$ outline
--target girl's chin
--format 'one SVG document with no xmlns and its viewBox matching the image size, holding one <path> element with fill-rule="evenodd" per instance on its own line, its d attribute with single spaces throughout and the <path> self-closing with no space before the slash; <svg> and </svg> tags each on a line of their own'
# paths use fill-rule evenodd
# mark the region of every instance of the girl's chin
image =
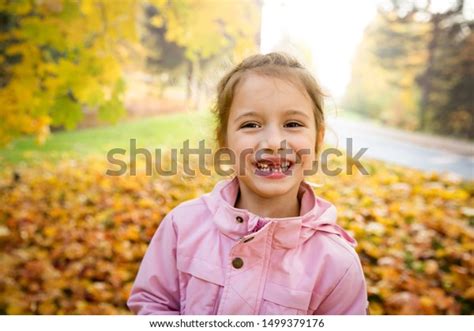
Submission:
<svg viewBox="0 0 474 331">
<path fill-rule="evenodd" d="M 301 180 L 298 179 L 297 176 L 285 176 L 284 178 L 276 179 L 271 179 L 267 177 L 263 176 L 259 176 L 253 173 L 251 175 L 239 176 L 239 180 L 245 184 L 249 189 L 259 196 L 267 198 L 267 199 L 276 197 L 280 197 L 285 195 L 294 190 L 297 185 L 299 187 Z"/>
</svg>

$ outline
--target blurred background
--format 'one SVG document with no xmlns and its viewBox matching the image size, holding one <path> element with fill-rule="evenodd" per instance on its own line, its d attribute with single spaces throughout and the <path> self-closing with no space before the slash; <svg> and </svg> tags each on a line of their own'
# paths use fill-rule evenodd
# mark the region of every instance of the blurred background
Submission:
<svg viewBox="0 0 474 331">
<path fill-rule="evenodd" d="M 360 160 L 369 172 L 367 176 L 348 164 L 345 157 L 328 160 L 331 167 L 340 166 L 346 170 L 336 178 L 319 173 L 307 180 L 320 184 L 315 193 L 333 202 L 339 210 L 338 222 L 356 238 L 368 285 L 370 314 L 472 314 L 474 310 L 474 97 L 474 1 L 410 0 L 351 1 L 213 0 L 0 0 L 0 257 L 0 314 L 128 314 L 125 302 L 149 240 L 166 213 L 181 202 L 208 192 L 221 177 L 216 174 L 162 176 L 148 173 L 149 160 L 130 158 L 131 138 L 141 148 L 154 152 L 158 149 L 168 156 L 151 161 L 170 165 L 169 149 L 182 147 L 185 139 L 195 148 L 203 138 L 208 146 L 213 146 L 214 119 L 211 112 L 218 78 L 245 57 L 259 52 L 284 51 L 294 55 L 312 71 L 326 93 L 326 146 L 346 150 L 351 137 L 353 156 L 359 149 L 368 148 Z M 123 161 L 139 168 L 137 175 L 109 176 L 107 154 L 113 148 L 124 148 Z"/>
</svg>

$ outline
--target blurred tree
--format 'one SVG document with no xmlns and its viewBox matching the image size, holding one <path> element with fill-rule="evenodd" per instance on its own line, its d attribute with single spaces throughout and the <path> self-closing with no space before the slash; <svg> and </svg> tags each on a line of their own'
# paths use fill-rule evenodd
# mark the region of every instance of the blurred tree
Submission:
<svg viewBox="0 0 474 331">
<path fill-rule="evenodd" d="M 213 66 L 225 59 L 229 62 L 235 62 L 247 55 L 256 51 L 259 41 L 261 8 L 262 0 L 223 1 L 207 0 L 184 0 L 178 1 L 154 0 L 149 2 L 157 8 L 156 13 L 150 20 L 151 24 L 155 27 L 154 36 L 159 39 L 159 35 L 164 35 L 164 39 L 184 50 L 187 93 L 187 98 L 194 106 L 198 102 L 201 89 L 207 71 L 216 72 Z M 155 52 L 163 52 L 162 49 Z"/>
<path fill-rule="evenodd" d="M 140 40 L 145 49 L 145 54 L 144 69 L 146 72 L 156 76 L 160 79 L 160 84 L 157 86 L 161 96 L 164 92 L 165 88 L 171 85 L 175 85 L 180 76 L 183 76 L 185 71 L 184 68 L 186 60 L 185 54 L 186 48 L 166 40 L 166 27 L 162 20 L 158 7 L 150 3 L 144 3 L 142 9 L 143 15 L 143 19 L 140 25 L 142 28 L 140 34 Z"/>
<path fill-rule="evenodd" d="M 381 26 L 375 30 L 375 38 L 374 51 L 378 61 L 386 70 L 386 75 L 389 85 L 396 90 L 395 98 L 391 102 L 388 109 L 391 113 L 388 117 L 392 120 L 388 123 L 409 129 L 418 129 L 422 120 L 420 114 L 420 96 L 421 92 L 417 82 L 418 77 L 424 73 L 428 55 L 426 47 L 429 39 L 429 24 L 424 17 L 420 17 L 415 6 L 408 9 L 405 1 L 392 1 L 393 8 L 387 11 L 379 7 L 379 14 Z"/>
<path fill-rule="evenodd" d="M 392 18 L 396 14 L 392 12 L 382 16 L 381 12 L 367 29 L 354 59 L 352 77 L 346 96 L 346 107 L 351 108 L 367 116 L 380 119 L 387 124 L 402 127 L 408 129 L 415 129 L 418 123 L 417 108 L 418 91 L 414 85 L 417 75 L 421 72 L 425 58 L 424 46 L 427 27 L 423 22 L 417 22 L 411 17 L 404 18 L 404 22 L 400 22 Z"/>
<path fill-rule="evenodd" d="M 469 92 L 473 87 L 472 68 L 473 62 L 472 55 L 472 23 L 468 22 L 463 14 L 464 1 L 459 0 L 441 11 L 435 11 L 431 6 L 431 1 L 422 2 L 410 0 L 392 0 L 385 3 L 379 8 L 377 17 L 367 29 L 354 61 L 352 79 L 344 102 L 347 107 L 382 120 L 387 123 L 409 129 L 416 129 L 473 138 L 473 95 Z"/>
<path fill-rule="evenodd" d="M 430 7 L 431 1 L 427 1 L 425 8 L 417 8 L 414 6 L 413 12 L 421 12 L 429 17 L 430 29 L 430 37 L 427 47 L 427 58 L 423 73 L 419 76 L 417 81 L 421 89 L 420 112 L 420 119 L 419 128 L 424 131 L 428 125 L 432 124 L 428 116 L 429 112 L 433 119 L 441 106 L 449 106 L 441 99 L 447 99 L 451 88 L 455 80 L 463 78 L 454 74 L 456 63 L 459 61 L 457 52 L 452 52 L 453 49 L 459 49 L 460 43 L 466 36 L 456 35 L 456 30 L 466 23 L 463 17 L 464 0 L 458 0 L 454 6 L 442 12 L 434 12 Z"/>
<path fill-rule="evenodd" d="M 1 80 L 0 99 L 2 103 L 0 129 L 0 144 L 5 144 L 13 138 L 22 134 L 35 134 L 41 142 L 48 135 L 50 125 L 63 126 L 68 129 L 74 128 L 83 116 L 83 107 L 90 107 L 98 109 L 99 117 L 104 120 L 116 121 L 124 112 L 121 100 L 125 86 L 122 77 L 120 61 L 126 58 L 126 41 L 134 41 L 135 37 L 134 28 L 135 18 L 133 14 L 136 0 L 122 0 L 120 6 L 105 0 L 64 1 L 60 0 L 29 1 L 25 0 L 13 1 L 1 0 L 0 5 L 0 19 L 6 23 L 0 31 L 0 56 Z"/>
<path fill-rule="evenodd" d="M 455 82 L 449 91 L 449 95 L 445 105 L 441 105 L 438 110 L 438 116 L 436 119 L 437 123 L 442 123 L 444 118 L 448 118 L 449 127 L 445 127 L 441 126 L 440 132 L 447 133 L 453 132 L 457 135 L 471 139 L 474 139 L 474 96 L 473 92 L 474 82 L 474 35 L 472 32 L 474 25 L 471 21 L 469 35 L 458 45 L 457 50 L 459 50 L 457 59 L 460 59 L 455 65 Z M 452 109 L 448 117 L 443 114 L 449 109 Z"/>
<path fill-rule="evenodd" d="M 432 28 L 432 38 L 428 46 L 429 58 L 425 71 L 418 79 L 423 92 L 420 107 L 421 129 L 427 129 L 445 134 L 453 134 L 461 137 L 474 139 L 474 96 L 472 92 L 474 88 L 474 41 L 472 31 L 474 27 L 474 22 L 467 22 L 462 15 L 463 2 L 459 1 L 456 7 L 446 12 L 432 14 L 431 22 Z"/>
<path fill-rule="evenodd" d="M 121 0 L 120 5 L 108 0 L 48 0 L 38 1 L 20 0 L 16 1 L 0 0 L 0 96 L 1 107 L 0 112 L 0 145 L 4 145 L 15 137 L 25 134 L 37 135 L 39 141 L 44 141 L 52 126 L 61 126 L 71 130 L 80 122 L 86 109 L 97 109 L 100 120 L 117 121 L 125 112 L 122 101 L 125 85 L 122 78 L 124 67 L 138 48 L 138 29 L 142 29 L 138 16 L 144 6 L 147 25 L 144 30 L 149 31 L 145 44 L 155 52 L 148 53 L 148 62 L 158 70 L 169 71 L 184 65 L 188 78 L 188 91 L 198 90 L 205 66 L 220 56 L 228 56 L 233 60 L 255 51 L 260 27 L 260 0 L 233 1 L 195 0 Z"/>
</svg>

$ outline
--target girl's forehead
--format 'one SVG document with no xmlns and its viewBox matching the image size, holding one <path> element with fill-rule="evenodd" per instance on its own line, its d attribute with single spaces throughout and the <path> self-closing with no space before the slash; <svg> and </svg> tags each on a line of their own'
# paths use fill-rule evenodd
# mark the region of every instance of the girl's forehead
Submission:
<svg viewBox="0 0 474 331">
<path fill-rule="evenodd" d="M 254 106 L 259 107 L 263 106 L 278 107 L 302 107 L 312 109 L 312 102 L 302 83 L 295 78 L 287 78 L 272 76 L 251 73 L 243 76 L 241 80 L 236 86 L 231 108 L 239 108 L 239 106 Z"/>
<path fill-rule="evenodd" d="M 256 73 L 245 73 L 241 78 L 235 89 L 235 95 L 239 92 L 253 92 L 257 91 L 264 92 L 277 92 L 280 90 L 286 90 L 290 89 L 302 92 L 304 91 L 304 87 L 297 77 L 287 77 L 275 75 L 262 74 Z"/>
</svg>

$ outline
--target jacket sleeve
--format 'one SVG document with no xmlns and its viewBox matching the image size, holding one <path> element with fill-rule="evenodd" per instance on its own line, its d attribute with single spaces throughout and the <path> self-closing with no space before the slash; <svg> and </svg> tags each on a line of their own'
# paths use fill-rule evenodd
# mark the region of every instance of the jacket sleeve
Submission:
<svg viewBox="0 0 474 331">
<path fill-rule="evenodd" d="M 324 299 L 314 313 L 316 315 L 366 315 L 368 312 L 368 304 L 366 284 L 363 271 L 359 261 L 354 261 L 346 271 L 336 285 Z"/>
<path fill-rule="evenodd" d="M 162 314 L 177 315 L 180 311 L 180 304 L 178 274 L 176 264 L 176 232 L 174 228 L 172 215 L 168 214 L 161 222 L 151 241 L 142 261 L 128 300 L 127 305 L 132 312 L 139 315 Z"/>
</svg>

